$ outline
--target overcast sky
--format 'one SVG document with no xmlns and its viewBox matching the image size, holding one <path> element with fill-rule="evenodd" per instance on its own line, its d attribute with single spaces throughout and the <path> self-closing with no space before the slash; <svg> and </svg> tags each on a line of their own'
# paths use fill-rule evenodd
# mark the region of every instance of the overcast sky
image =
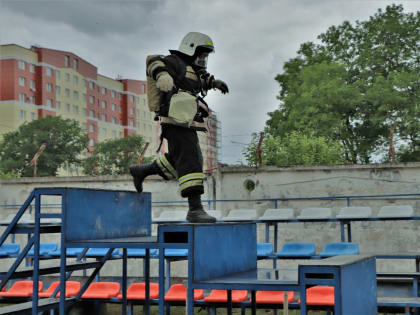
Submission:
<svg viewBox="0 0 420 315">
<path fill-rule="evenodd" d="M 230 93 L 226 95 L 211 90 L 206 99 L 212 109 L 216 111 L 222 126 L 221 162 L 235 165 L 241 161 L 241 152 L 253 133 L 262 131 L 268 118 L 267 113 L 278 108 L 279 87 L 274 77 L 283 71 L 284 62 L 296 56 L 296 52 L 301 44 L 307 41 L 316 41 L 316 37 L 333 25 L 339 25 L 346 21 L 366 20 L 379 9 L 394 3 L 403 3 L 406 12 L 420 11 L 420 0 L 394 1 L 364 0 L 169 0 L 128 0 L 124 1 L 96 0 L 42 0 L 0 0 L 0 44 L 15 43 L 28 48 L 35 44 L 44 47 L 72 52 L 98 67 L 98 73 L 114 78 L 119 74 L 124 78 L 145 80 L 145 57 L 150 54 L 167 54 L 169 49 L 177 49 L 183 36 L 192 30 L 208 34 L 214 41 L 216 52 L 209 57 L 208 71 L 229 84 Z"/>
</svg>

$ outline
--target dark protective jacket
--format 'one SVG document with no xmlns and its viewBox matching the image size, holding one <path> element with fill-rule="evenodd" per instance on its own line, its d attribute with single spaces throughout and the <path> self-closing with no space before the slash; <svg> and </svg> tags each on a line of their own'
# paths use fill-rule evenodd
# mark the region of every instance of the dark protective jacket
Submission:
<svg viewBox="0 0 420 315">
<path fill-rule="evenodd" d="M 203 99 L 197 100 L 197 111 L 191 125 L 180 124 L 169 117 L 169 109 L 172 96 L 180 91 L 185 91 L 196 97 L 205 96 L 208 90 L 212 88 L 214 77 L 208 73 L 203 69 L 195 68 L 189 64 L 188 57 L 180 55 L 175 51 L 171 51 L 171 54 L 167 56 L 157 56 L 149 60 L 147 67 L 147 74 L 151 76 L 156 81 L 160 73 L 165 71 L 169 73 L 174 80 L 175 86 L 173 90 L 166 93 L 162 93 L 161 97 L 160 108 L 158 113 L 161 124 L 172 124 L 190 128 L 201 131 L 206 131 L 206 127 L 204 119 L 208 116 L 208 108 Z"/>
</svg>

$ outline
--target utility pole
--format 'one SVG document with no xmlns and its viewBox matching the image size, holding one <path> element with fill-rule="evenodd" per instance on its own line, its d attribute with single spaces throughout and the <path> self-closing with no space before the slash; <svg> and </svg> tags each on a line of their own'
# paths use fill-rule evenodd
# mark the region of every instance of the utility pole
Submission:
<svg viewBox="0 0 420 315">
<path fill-rule="evenodd" d="M 30 167 L 33 166 L 34 166 L 34 171 L 33 176 L 36 177 L 37 175 L 37 162 L 41 154 L 42 154 L 46 147 L 46 145 L 44 142 L 40 147 L 38 151 L 34 156 L 32 160 L 26 165 Z"/>
</svg>

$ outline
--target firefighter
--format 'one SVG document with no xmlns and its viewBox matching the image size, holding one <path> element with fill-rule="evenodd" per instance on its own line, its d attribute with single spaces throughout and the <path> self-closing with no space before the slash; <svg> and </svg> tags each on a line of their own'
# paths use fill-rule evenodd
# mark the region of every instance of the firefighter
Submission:
<svg viewBox="0 0 420 315">
<path fill-rule="evenodd" d="M 207 63 L 209 55 L 214 52 L 213 42 L 209 36 L 199 32 L 190 32 L 182 40 L 178 50 L 170 50 L 170 55 L 164 56 L 155 55 L 147 59 L 147 75 L 155 80 L 157 88 L 160 92 L 159 109 L 157 113 L 162 127 L 161 137 L 167 140 L 168 152 L 163 155 L 150 164 L 134 165 L 130 167 L 130 172 L 133 177 L 135 188 L 139 193 L 143 191 L 142 183 L 147 176 L 157 174 L 166 180 L 177 179 L 182 197 L 188 198 L 189 209 L 187 215 L 186 220 L 192 223 L 213 223 L 217 220 L 205 212 L 201 202 L 201 196 L 204 192 L 203 179 L 203 160 L 198 138 L 197 131 L 206 131 L 205 119 L 209 114 L 209 109 L 203 99 L 209 89 L 218 89 L 224 94 L 229 92 L 228 85 L 207 72 Z"/>
</svg>

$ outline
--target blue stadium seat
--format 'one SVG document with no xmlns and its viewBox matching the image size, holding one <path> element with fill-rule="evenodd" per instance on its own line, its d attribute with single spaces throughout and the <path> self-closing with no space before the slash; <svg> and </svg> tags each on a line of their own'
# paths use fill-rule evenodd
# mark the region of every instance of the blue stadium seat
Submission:
<svg viewBox="0 0 420 315">
<path fill-rule="evenodd" d="M 257 243 L 257 257 L 259 258 L 268 257 L 272 255 L 273 255 L 273 247 L 272 243 Z"/>
<path fill-rule="evenodd" d="M 67 248 L 66 251 L 66 256 L 69 257 L 76 257 L 80 254 L 81 254 L 84 248 Z M 59 247 L 58 249 L 52 252 L 51 255 L 56 256 L 60 256 L 61 254 L 61 250 Z"/>
<path fill-rule="evenodd" d="M 340 255 L 357 255 L 361 252 L 359 252 L 359 247 L 357 243 L 345 242 L 339 242 L 335 243 L 327 243 L 324 248 L 322 252 L 318 255 L 323 258 L 335 256 Z"/>
<path fill-rule="evenodd" d="M 127 248 L 127 257 L 131 257 L 135 258 L 136 257 L 141 258 L 145 257 L 146 250 L 143 248 Z M 156 249 L 150 249 L 150 256 L 153 257 L 157 257 L 158 255 L 158 250 Z"/>
<path fill-rule="evenodd" d="M 16 257 L 19 253 L 20 249 L 20 245 L 17 243 L 4 243 L 0 248 L 0 256 L 7 257 Z"/>
<path fill-rule="evenodd" d="M 42 256 L 50 256 L 54 254 L 54 250 L 55 252 L 58 248 L 58 244 L 56 243 L 40 243 L 39 255 Z M 29 257 L 34 257 L 34 245 L 29 251 L 27 255 Z"/>
<path fill-rule="evenodd" d="M 85 256 L 86 257 L 100 257 L 105 256 L 109 249 L 110 248 L 90 248 L 87 252 Z M 121 256 L 119 249 L 114 249 L 112 253 L 112 256 Z"/>
<path fill-rule="evenodd" d="M 280 252 L 276 253 L 276 256 L 280 258 L 309 258 L 315 255 L 316 251 L 315 245 L 313 243 L 307 242 L 292 242 L 288 243 L 284 243 Z"/>
<path fill-rule="evenodd" d="M 165 257 L 187 257 L 188 255 L 188 249 L 180 249 L 168 248 L 170 249 L 165 249 Z"/>
</svg>

